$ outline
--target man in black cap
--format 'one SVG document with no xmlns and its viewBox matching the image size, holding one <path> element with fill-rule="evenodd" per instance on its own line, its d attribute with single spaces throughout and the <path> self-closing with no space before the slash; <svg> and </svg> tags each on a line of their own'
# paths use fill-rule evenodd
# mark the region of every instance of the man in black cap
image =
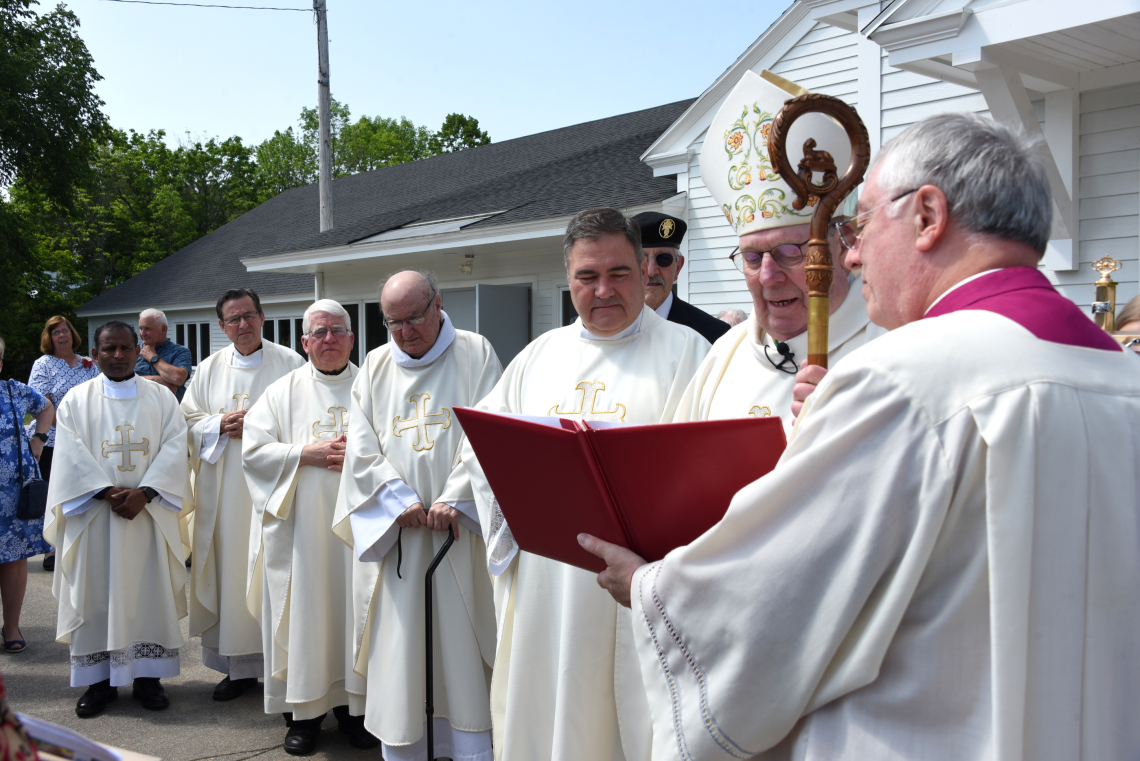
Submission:
<svg viewBox="0 0 1140 761">
<path fill-rule="evenodd" d="M 645 257 L 643 261 L 643 273 L 646 280 L 645 303 L 661 317 L 693 329 L 712 344 L 730 328 L 727 324 L 675 296 L 673 292 L 673 285 L 684 264 L 684 257 L 680 255 L 678 248 L 687 230 L 687 225 L 683 220 L 658 212 L 643 212 L 631 218 L 639 225 Z"/>
</svg>

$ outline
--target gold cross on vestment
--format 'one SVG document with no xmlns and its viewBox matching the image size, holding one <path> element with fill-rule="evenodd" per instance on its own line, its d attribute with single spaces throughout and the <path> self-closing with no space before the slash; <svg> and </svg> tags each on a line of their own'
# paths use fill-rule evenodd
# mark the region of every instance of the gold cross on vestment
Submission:
<svg viewBox="0 0 1140 761">
<path fill-rule="evenodd" d="M 597 410 L 598 400 L 598 394 L 606 388 L 604 382 L 584 381 L 576 384 L 575 389 L 582 393 L 577 403 L 577 409 L 572 411 L 562 411 L 557 404 L 550 408 L 549 415 L 557 415 L 576 418 L 580 420 L 592 420 L 601 421 L 624 422 L 626 411 L 625 405 L 617 402 L 612 410 Z M 589 411 L 585 411 L 588 405 Z"/>
<path fill-rule="evenodd" d="M 117 467 L 119 471 L 126 472 L 135 471 L 135 466 L 131 460 L 131 452 L 139 452 L 145 456 L 149 454 L 149 441 L 144 437 L 141 442 L 130 442 L 131 433 L 134 429 L 133 424 L 116 425 L 114 429 L 120 433 L 120 443 L 112 445 L 106 439 L 102 443 L 101 453 L 104 458 L 109 458 L 110 454 L 119 454 L 122 462 Z"/>
<path fill-rule="evenodd" d="M 332 423 L 322 423 L 319 421 L 315 421 L 312 426 L 312 432 L 314 437 L 319 439 L 326 434 L 330 434 L 333 439 L 338 438 L 346 433 L 348 427 L 347 414 L 347 408 L 340 406 L 334 406 L 327 409 L 331 416 Z"/>
<path fill-rule="evenodd" d="M 451 426 L 451 412 L 447 407 L 443 407 L 441 412 L 427 414 L 427 403 L 431 396 L 428 392 L 410 396 L 408 401 L 414 405 L 416 417 L 405 420 L 398 416 L 393 417 L 393 433 L 398 437 L 402 437 L 402 431 L 415 429 L 417 437 L 413 443 L 413 450 L 418 451 L 430 450 L 435 443 L 429 436 L 428 426 L 433 425 L 441 426 L 444 431 Z"/>
<path fill-rule="evenodd" d="M 771 409 L 766 406 L 753 405 L 748 412 L 749 415 L 757 418 L 771 416 Z"/>
<path fill-rule="evenodd" d="M 247 409 L 249 394 L 240 392 L 235 394 L 231 397 L 235 402 L 234 411 L 238 411 Z M 225 414 L 224 408 L 219 410 L 219 414 Z"/>
</svg>

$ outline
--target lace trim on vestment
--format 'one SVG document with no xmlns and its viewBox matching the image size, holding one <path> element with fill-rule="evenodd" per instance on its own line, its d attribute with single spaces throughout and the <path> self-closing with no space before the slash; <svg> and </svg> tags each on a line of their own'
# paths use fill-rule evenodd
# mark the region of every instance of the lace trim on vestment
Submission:
<svg viewBox="0 0 1140 761">
<path fill-rule="evenodd" d="M 166 660 L 179 658 L 179 648 L 166 648 L 155 643 L 143 642 L 136 642 L 125 648 L 111 651 L 101 651 L 87 655 L 71 656 L 70 660 L 72 669 L 80 669 L 92 667 L 110 660 L 114 668 L 121 669 L 138 660 Z"/>
<path fill-rule="evenodd" d="M 492 502 L 493 510 L 490 527 L 490 546 L 491 550 L 490 561 L 494 566 L 506 561 L 515 550 L 515 541 L 510 528 L 506 521 L 496 498 Z"/>
</svg>

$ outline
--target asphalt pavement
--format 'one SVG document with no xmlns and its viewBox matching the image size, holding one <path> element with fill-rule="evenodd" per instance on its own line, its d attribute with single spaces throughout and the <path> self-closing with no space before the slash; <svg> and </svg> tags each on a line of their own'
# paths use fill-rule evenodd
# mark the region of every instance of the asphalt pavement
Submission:
<svg viewBox="0 0 1140 761">
<path fill-rule="evenodd" d="M 264 714 L 261 684 L 235 701 L 214 702 L 211 692 L 223 676 L 201 665 L 200 640 L 191 638 L 180 652 L 181 672 L 178 678 L 162 680 L 172 704 L 166 711 L 146 711 L 131 697 L 131 687 L 119 688 L 119 698 L 100 716 L 81 720 L 73 710 L 84 689 L 70 687 L 68 646 L 55 641 L 57 602 L 51 595 L 52 575 L 42 569 L 42 556 L 29 559 L 29 576 L 20 629 L 29 646 L 20 654 L 9 654 L 0 649 L 0 665 L 12 709 L 64 726 L 99 742 L 174 761 L 235 761 L 295 758 L 285 753 L 282 746 L 286 730 L 282 716 Z M 352 748 L 336 728 L 336 722 L 330 711 L 325 720 L 318 751 L 307 758 L 381 761 L 381 749 L 361 750 Z M 188 619 L 182 619 L 182 628 L 185 635 Z"/>
</svg>

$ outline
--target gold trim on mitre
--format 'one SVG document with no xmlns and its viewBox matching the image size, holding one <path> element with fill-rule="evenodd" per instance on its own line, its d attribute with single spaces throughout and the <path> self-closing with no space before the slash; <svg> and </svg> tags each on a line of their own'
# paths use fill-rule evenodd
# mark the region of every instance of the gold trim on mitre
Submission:
<svg viewBox="0 0 1140 761">
<path fill-rule="evenodd" d="M 811 219 L 817 199 L 812 196 L 803 210 L 798 211 L 791 207 L 796 195 L 774 169 L 767 150 L 768 135 L 776 115 L 790 97 L 808 93 L 807 89 L 765 70 L 759 75 L 750 70 L 745 72 L 715 115 L 706 133 L 700 159 L 702 180 L 738 236 L 769 229 L 807 223 Z M 787 145 L 793 164 L 798 163 L 804 142 L 810 137 L 816 140 L 816 148 L 830 152 L 841 171 L 849 165 L 851 156 L 850 140 L 842 127 L 821 113 L 809 113 L 802 116 L 793 124 L 788 136 Z"/>
</svg>

